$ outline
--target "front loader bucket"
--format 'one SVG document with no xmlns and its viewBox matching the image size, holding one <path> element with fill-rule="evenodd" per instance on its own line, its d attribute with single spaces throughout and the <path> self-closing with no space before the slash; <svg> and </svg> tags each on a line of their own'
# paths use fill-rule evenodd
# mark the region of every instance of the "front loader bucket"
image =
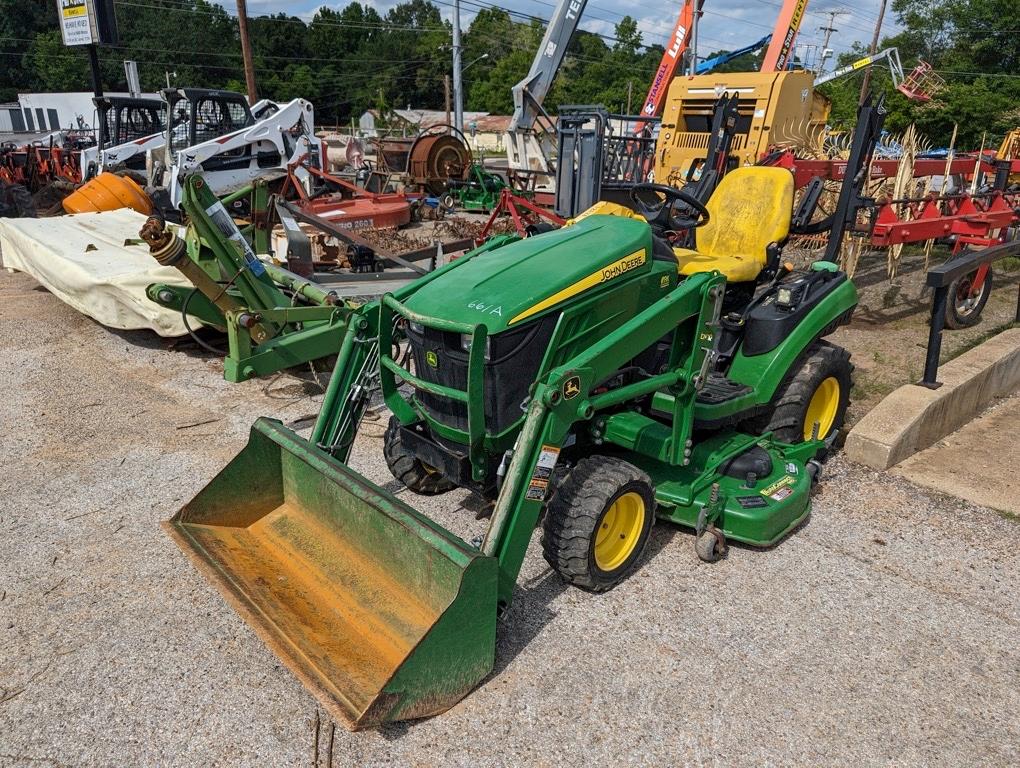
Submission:
<svg viewBox="0 0 1020 768">
<path fill-rule="evenodd" d="M 258 419 L 245 449 L 166 525 L 172 536 L 272 649 L 337 718 L 353 729 L 438 714 L 456 703 L 489 673 L 494 661 L 498 564 L 273 420 Z"/>
</svg>

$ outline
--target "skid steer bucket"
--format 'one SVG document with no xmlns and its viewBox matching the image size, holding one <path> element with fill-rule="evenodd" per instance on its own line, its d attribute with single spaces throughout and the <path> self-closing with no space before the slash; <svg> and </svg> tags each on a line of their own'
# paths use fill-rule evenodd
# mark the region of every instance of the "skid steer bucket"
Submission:
<svg viewBox="0 0 1020 768">
<path fill-rule="evenodd" d="M 471 691 L 493 668 L 496 629 L 497 563 L 273 420 L 258 419 L 245 449 L 166 525 L 172 536 L 272 649 L 338 719 L 354 729 L 441 713 Z"/>
</svg>

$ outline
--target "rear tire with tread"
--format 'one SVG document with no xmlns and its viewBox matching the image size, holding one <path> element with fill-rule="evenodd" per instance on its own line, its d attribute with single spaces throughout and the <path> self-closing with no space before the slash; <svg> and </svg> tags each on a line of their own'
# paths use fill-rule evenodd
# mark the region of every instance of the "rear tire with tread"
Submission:
<svg viewBox="0 0 1020 768">
<path fill-rule="evenodd" d="M 648 541 L 655 514 L 655 499 L 654 488 L 648 475 L 636 467 L 618 458 L 605 456 L 592 456 L 578 461 L 557 489 L 546 510 L 542 540 L 545 559 L 565 580 L 581 588 L 595 592 L 607 591 L 626 578 L 641 558 Z M 620 499 L 629 494 L 637 494 L 643 503 L 641 522 L 635 522 L 629 534 L 635 537 L 628 554 L 610 570 L 603 570 L 596 561 L 595 548 L 600 528 L 608 518 L 608 513 Z"/>
<path fill-rule="evenodd" d="M 456 484 L 437 471 L 429 467 L 405 448 L 400 437 L 400 423 L 395 417 L 391 417 L 384 436 L 384 456 L 388 467 L 394 478 L 410 490 L 420 495 L 438 495 L 457 488 Z"/>
<path fill-rule="evenodd" d="M 774 407 L 772 411 L 748 423 L 750 430 L 755 433 L 772 432 L 777 440 L 789 443 L 798 443 L 806 440 L 805 429 L 809 432 L 812 426 L 805 423 L 812 398 L 826 379 L 834 378 L 839 385 L 838 402 L 830 427 L 818 436 L 823 440 L 840 430 L 844 423 L 849 402 L 853 367 L 850 361 L 850 353 L 844 348 L 819 340 L 809 347 L 806 353 L 780 386 L 773 400 Z"/>
<path fill-rule="evenodd" d="M 15 218 L 36 218 L 37 214 L 34 199 L 25 186 L 17 184 L 5 184 L 0 181 L 0 211 L 3 211 L 3 215 Z"/>
</svg>

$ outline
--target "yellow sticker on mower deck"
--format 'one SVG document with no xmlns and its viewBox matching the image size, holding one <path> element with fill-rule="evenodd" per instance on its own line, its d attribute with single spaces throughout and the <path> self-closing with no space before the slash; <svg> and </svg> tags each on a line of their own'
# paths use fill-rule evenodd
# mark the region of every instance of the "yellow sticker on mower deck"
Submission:
<svg viewBox="0 0 1020 768">
<path fill-rule="evenodd" d="M 560 451 L 558 447 L 550 445 L 543 445 L 526 493 L 526 499 L 533 501 L 544 501 L 553 470 L 557 462 Z"/>
<path fill-rule="evenodd" d="M 791 475 L 785 475 L 784 477 L 772 483 L 760 492 L 762 496 L 768 497 L 776 501 L 780 501 L 791 495 L 794 491 L 788 487 L 795 482 L 795 478 Z"/>
</svg>

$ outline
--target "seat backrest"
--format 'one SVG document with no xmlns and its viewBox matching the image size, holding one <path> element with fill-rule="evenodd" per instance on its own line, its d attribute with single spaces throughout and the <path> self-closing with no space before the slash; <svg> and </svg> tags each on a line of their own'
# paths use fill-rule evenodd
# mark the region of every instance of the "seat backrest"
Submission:
<svg viewBox="0 0 1020 768">
<path fill-rule="evenodd" d="M 759 259 L 763 268 L 767 264 L 766 247 L 773 242 L 781 243 L 788 235 L 793 212 L 794 186 L 792 173 L 784 168 L 751 166 L 738 168 L 726 173 L 706 205 L 710 215 L 709 222 L 696 230 L 696 250 L 705 256 L 716 257 L 738 256 Z"/>
</svg>

